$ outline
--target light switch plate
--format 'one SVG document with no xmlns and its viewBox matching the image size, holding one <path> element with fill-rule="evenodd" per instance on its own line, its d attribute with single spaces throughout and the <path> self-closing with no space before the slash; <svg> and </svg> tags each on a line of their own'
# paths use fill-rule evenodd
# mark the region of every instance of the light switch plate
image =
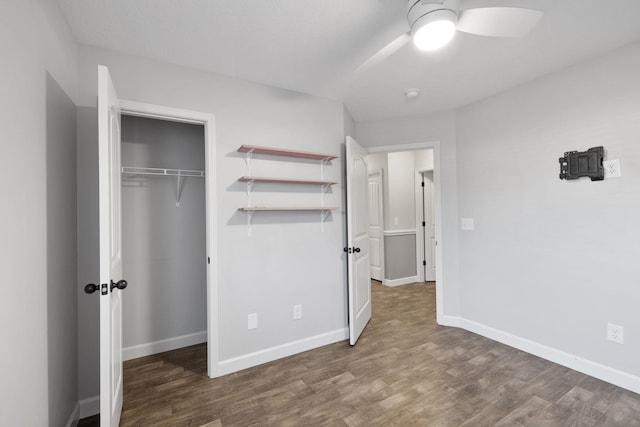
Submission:
<svg viewBox="0 0 640 427">
<path fill-rule="evenodd" d="M 470 231 L 474 230 L 474 219 L 472 218 L 461 218 L 461 229 L 466 231 Z"/>
</svg>

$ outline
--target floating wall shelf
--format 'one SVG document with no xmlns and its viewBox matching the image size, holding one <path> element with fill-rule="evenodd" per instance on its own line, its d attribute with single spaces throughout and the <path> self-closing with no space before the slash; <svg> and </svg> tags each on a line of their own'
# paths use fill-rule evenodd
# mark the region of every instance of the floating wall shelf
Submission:
<svg viewBox="0 0 640 427">
<path fill-rule="evenodd" d="M 336 181 L 316 180 L 303 179 L 283 178 L 257 177 L 247 176 L 243 176 L 238 180 L 242 182 L 265 183 L 272 183 L 295 184 L 322 185 L 333 185 L 338 183 Z"/>
<path fill-rule="evenodd" d="M 338 210 L 338 207 L 242 207 L 237 210 L 246 212 L 267 211 L 327 211 Z"/>
<path fill-rule="evenodd" d="M 285 149 L 271 147 L 248 145 L 240 145 L 239 152 L 258 154 L 262 154 L 278 156 L 300 158 L 320 160 L 332 160 L 337 158 L 337 155 L 322 153 L 305 151 Z"/>
</svg>

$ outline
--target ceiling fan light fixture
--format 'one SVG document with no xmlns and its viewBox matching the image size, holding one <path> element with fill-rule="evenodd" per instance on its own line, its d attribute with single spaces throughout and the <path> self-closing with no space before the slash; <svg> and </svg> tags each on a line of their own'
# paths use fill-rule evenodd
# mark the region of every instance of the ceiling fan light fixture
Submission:
<svg viewBox="0 0 640 427">
<path fill-rule="evenodd" d="M 414 43 L 417 48 L 424 51 L 430 51 L 438 49 L 448 44 L 452 39 L 456 31 L 457 15 L 454 11 L 447 9 L 440 9 L 428 13 L 422 16 L 413 23 L 411 30 L 411 35 Z"/>
</svg>

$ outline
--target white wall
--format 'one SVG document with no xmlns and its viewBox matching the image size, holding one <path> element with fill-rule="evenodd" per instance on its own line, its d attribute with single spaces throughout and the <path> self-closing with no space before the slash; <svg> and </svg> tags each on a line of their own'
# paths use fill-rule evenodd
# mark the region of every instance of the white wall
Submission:
<svg viewBox="0 0 640 427">
<path fill-rule="evenodd" d="M 638 322 L 640 264 L 638 258 L 640 203 L 638 192 L 640 183 L 640 44 L 636 44 L 549 76 L 461 110 L 458 119 L 458 178 L 459 216 L 475 218 L 475 231 L 460 233 L 461 313 L 467 319 L 635 376 L 636 392 L 640 387 L 640 330 Z M 559 180 L 559 159 L 565 151 L 582 150 L 604 145 L 607 159 L 620 159 L 623 177 L 599 182 L 584 179 L 568 182 Z M 624 326 L 625 345 L 614 344 L 605 339 L 607 322 Z"/>
<path fill-rule="evenodd" d="M 0 246 L 0 269 L 3 275 L 2 296 L 4 303 L 0 312 L 0 336 L 4 345 L 0 357 L 0 424 L 10 426 L 16 425 L 41 426 L 49 425 L 50 388 L 48 370 L 47 297 L 48 293 L 47 190 L 47 72 L 73 102 L 76 97 L 76 47 L 66 23 L 53 1 L 25 1 L 4 1 L 0 3 L 0 50 L 3 54 L 1 72 L 3 83 L 0 87 L 0 126 L 3 134 L 0 146 L 0 158 L 4 160 L 0 176 L 5 185 L 3 208 L 0 212 L 0 234 L 4 243 Z M 75 400 L 75 387 L 67 388 L 60 384 L 63 395 L 59 401 Z M 59 418 L 51 421 L 54 426 L 67 421 Z M 68 286 L 75 286 L 74 277 L 68 277 Z M 63 242 L 65 252 L 75 250 Z M 76 206 L 62 207 L 74 212 Z M 69 347 L 70 358 L 76 350 Z M 67 128 L 66 123 L 57 123 L 63 128 Z M 61 263 L 74 262 L 65 258 Z M 61 415 L 68 419 L 71 413 Z M 59 211 L 57 218 L 65 214 Z M 66 335 L 59 338 L 66 340 Z"/>
<path fill-rule="evenodd" d="M 341 103 L 292 92 L 81 45 L 79 60 L 79 103 L 80 137 L 79 161 L 95 164 L 94 124 L 90 110 L 95 107 L 97 64 L 108 65 L 120 98 L 212 113 L 216 115 L 218 229 L 214 231 L 220 254 L 218 262 L 220 337 L 220 361 L 243 360 L 247 355 L 312 337 L 324 336 L 332 340 L 343 339 L 346 325 L 346 289 L 344 284 L 343 215 L 341 209 L 332 213 L 321 232 L 319 212 L 256 214 L 248 237 L 246 214 L 237 210 L 247 203 L 246 186 L 237 179 L 246 173 L 245 156 L 236 150 L 242 144 L 264 145 L 339 154 L 344 143 L 345 125 L 348 119 Z M 252 174 L 286 177 L 319 178 L 320 163 L 254 156 Z M 318 204 L 319 188 L 255 185 L 255 203 Z M 97 365 L 84 364 L 81 368 L 81 397 L 91 397 L 98 393 Z M 98 359 L 97 338 L 84 330 L 80 335 L 81 360 Z M 81 257 L 85 246 L 92 254 L 95 238 L 95 215 L 91 214 L 82 221 L 86 229 L 80 247 Z M 342 162 L 337 158 L 326 168 L 325 179 L 342 182 Z M 342 184 L 333 186 L 325 198 L 326 205 L 342 206 Z M 79 195 L 91 205 L 96 203 L 93 186 L 84 186 Z M 87 307 L 80 313 L 82 323 L 96 322 L 98 316 Z M 248 313 L 258 313 L 259 328 L 247 331 Z M 84 257 L 79 261 L 87 266 L 87 274 L 97 269 L 96 257 Z M 291 317 L 293 304 L 303 305 L 303 318 L 294 322 Z M 83 172 L 92 183 L 92 168 L 86 168 Z"/>
<path fill-rule="evenodd" d="M 459 316 L 458 261 L 458 214 L 456 160 L 456 135 L 455 112 L 443 112 L 425 116 L 420 116 L 390 119 L 386 120 L 356 123 L 356 138 L 360 144 L 369 147 L 410 144 L 436 141 L 440 143 L 440 170 L 442 197 L 442 239 L 443 263 L 443 279 L 445 286 L 443 290 L 444 303 L 443 307 L 444 315 L 451 316 Z"/>
</svg>

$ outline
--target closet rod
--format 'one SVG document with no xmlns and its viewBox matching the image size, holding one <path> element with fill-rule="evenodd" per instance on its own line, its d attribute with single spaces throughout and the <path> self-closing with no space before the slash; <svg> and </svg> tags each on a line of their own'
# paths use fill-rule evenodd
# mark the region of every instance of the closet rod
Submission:
<svg viewBox="0 0 640 427">
<path fill-rule="evenodd" d="M 205 177 L 205 171 L 193 170 L 172 169 L 160 168 L 134 167 L 130 167 L 125 166 L 121 167 L 122 174 L 141 175 L 155 175 L 178 176 Z"/>
</svg>

